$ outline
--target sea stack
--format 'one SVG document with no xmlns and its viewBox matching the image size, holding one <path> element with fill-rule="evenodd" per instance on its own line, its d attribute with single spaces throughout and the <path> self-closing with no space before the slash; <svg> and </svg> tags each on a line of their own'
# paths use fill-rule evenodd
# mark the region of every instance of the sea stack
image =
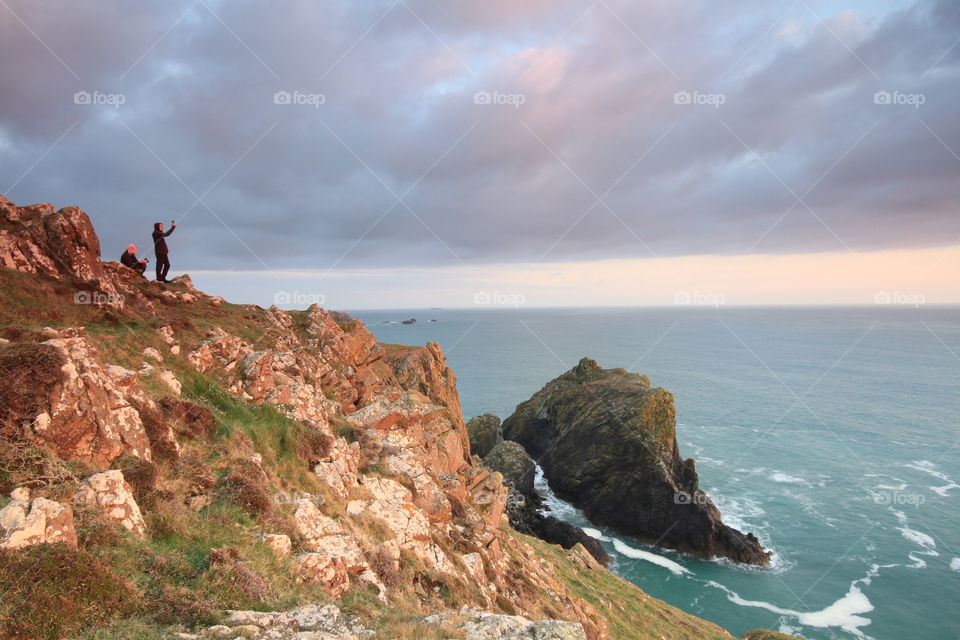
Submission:
<svg viewBox="0 0 960 640">
<path fill-rule="evenodd" d="M 751 533 L 743 533 L 723 523 L 718 508 L 700 488 L 693 458 L 681 459 L 676 438 L 676 412 L 672 394 L 661 388 L 652 388 L 648 377 L 621 369 L 603 369 L 593 360 L 584 357 L 577 366 L 550 382 L 517 409 L 503 424 L 503 437 L 522 444 L 539 463 L 550 485 L 557 494 L 584 511 L 590 521 L 654 544 L 704 558 L 722 557 L 745 564 L 769 566 L 771 555 Z"/>
</svg>

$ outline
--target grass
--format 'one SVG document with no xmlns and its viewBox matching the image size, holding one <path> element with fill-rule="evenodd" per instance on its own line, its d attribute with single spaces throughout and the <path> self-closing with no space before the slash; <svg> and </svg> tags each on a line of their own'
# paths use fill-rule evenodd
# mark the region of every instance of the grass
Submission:
<svg viewBox="0 0 960 640">
<path fill-rule="evenodd" d="M 606 618 L 611 638 L 615 640 L 731 640 L 732 635 L 716 625 L 686 613 L 650 596 L 631 583 L 605 570 L 585 570 L 570 559 L 569 553 L 558 546 L 551 545 L 512 531 L 512 535 L 534 546 L 540 556 L 549 560 L 556 568 L 574 594 L 590 603 Z"/>
<path fill-rule="evenodd" d="M 236 436 L 240 433 L 248 438 L 253 450 L 263 456 L 264 466 L 273 470 L 288 486 L 309 492 L 322 490 L 321 483 L 311 471 L 309 465 L 310 459 L 323 456 L 329 444 L 324 435 L 307 425 L 286 416 L 270 405 L 251 405 L 227 393 L 220 384 L 211 377 L 197 372 L 184 370 L 178 376 L 183 384 L 182 396 L 211 410 L 219 422 L 218 438 L 243 446 Z"/>
</svg>

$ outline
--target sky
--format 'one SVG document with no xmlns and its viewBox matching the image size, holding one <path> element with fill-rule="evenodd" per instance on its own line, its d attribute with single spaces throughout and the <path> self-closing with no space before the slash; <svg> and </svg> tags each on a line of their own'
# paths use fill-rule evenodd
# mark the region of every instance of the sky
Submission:
<svg viewBox="0 0 960 640">
<path fill-rule="evenodd" d="M 0 192 L 19 204 L 79 205 L 93 218 L 106 259 L 115 259 L 131 241 L 147 248 L 153 221 L 179 221 L 169 241 L 174 274 L 188 272 L 202 289 L 242 302 L 301 308 L 313 302 L 336 308 L 718 304 L 960 303 L 960 117 L 960 4 L 953 0 L 744 0 L 734 3 L 663 0 L 368 0 L 364 2 L 173 0 L 135 3 L 117 0 L 0 0 Z"/>
</svg>

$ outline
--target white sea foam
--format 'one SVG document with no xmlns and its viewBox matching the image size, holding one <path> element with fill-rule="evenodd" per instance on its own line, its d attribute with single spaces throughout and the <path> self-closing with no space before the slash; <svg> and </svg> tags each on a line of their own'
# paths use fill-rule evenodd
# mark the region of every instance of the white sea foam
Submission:
<svg viewBox="0 0 960 640">
<path fill-rule="evenodd" d="M 636 559 L 641 559 L 656 565 L 667 569 L 676 575 L 691 574 L 689 570 L 678 563 L 659 555 L 643 550 L 632 547 L 621 541 L 616 538 L 612 538 L 613 545 L 617 552 L 625 556 Z"/>
<path fill-rule="evenodd" d="M 873 611 L 874 607 L 867 597 L 857 585 L 865 579 L 860 579 L 852 583 L 844 596 L 825 608 L 815 612 L 805 612 L 784 608 L 765 601 L 748 600 L 720 583 L 708 580 L 707 584 L 725 592 L 729 600 L 737 605 L 764 609 L 776 614 L 795 618 L 801 625 L 819 628 L 839 628 L 859 638 L 865 639 L 870 638 L 859 629 L 870 624 L 871 620 L 860 615 Z"/>
<path fill-rule="evenodd" d="M 537 491 L 543 498 L 546 509 L 558 518 L 563 520 L 567 520 L 575 516 L 580 515 L 580 512 L 573 506 L 557 497 L 549 486 L 549 485 L 541 468 L 538 464 L 535 471 L 535 487 Z"/>
<path fill-rule="evenodd" d="M 596 529 L 588 527 L 583 527 L 582 529 L 585 534 L 591 537 L 600 541 L 607 541 L 610 539 L 602 534 L 602 532 Z"/>
<path fill-rule="evenodd" d="M 948 483 L 941 486 L 930 486 L 930 490 L 943 497 L 949 497 L 948 491 L 956 488 L 960 488 L 960 486 L 952 480 L 949 476 L 938 469 L 936 464 L 928 460 L 916 460 L 902 466 L 919 471 Z"/>
<path fill-rule="evenodd" d="M 606 542 L 612 542 L 617 553 L 632 559 L 641 559 L 669 570 L 676 575 L 690 574 L 691 572 L 680 564 L 662 556 L 643 550 L 632 547 L 619 539 L 607 536 L 597 529 L 589 527 L 585 527 L 581 529 L 589 536 L 599 541 Z"/>
<path fill-rule="evenodd" d="M 779 471 L 774 471 L 769 477 L 773 482 L 791 484 L 799 484 L 806 485 L 807 481 L 802 478 Z"/>
<path fill-rule="evenodd" d="M 905 566 L 909 568 L 922 569 L 927 567 L 927 562 L 919 556 L 923 556 L 936 557 L 940 555 L 936 548 L 936 541 L 927 533 L 910 528 L 908 519 L 905 513 L 897 510 L 892 510 L 901 525 L 898 529 L 903 537 L 921 547 L 923 551 L 915 551 L 908 553 L 908 557 L 913 563 Z"/>
<path fill-rule="evenodd" d="M 940 486 L 932 486 L 928 488 L 933 491 L 939 495 L 943 497 L 949 497 L 948 490 L 956 488 L 960 488 L 960 486 L 952 481 L 946 485 Z"/>
<path fill-rule="evenodd" d="M 960 558 L 956 557 L 950 561 L 950 569 L 957 572 L 960 572 Z"/>
<path fill-rule="evenodd" d="M 899 491 L 903 491 L 910 485 L 907 483 L 902 483 L 895 485 L 888 485 L 880 484 L 875 487 L 875 489 L 880 490 L 894 491 L 895 492 Z"/>
</svg>

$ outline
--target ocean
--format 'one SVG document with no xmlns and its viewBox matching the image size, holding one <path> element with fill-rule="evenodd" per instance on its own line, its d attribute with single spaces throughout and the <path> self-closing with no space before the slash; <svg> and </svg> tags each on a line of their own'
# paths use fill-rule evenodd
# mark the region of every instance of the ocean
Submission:
<svg viewBox="0 0 960 640">
<path fill-rule="evenodd" d="M 526 309 L 356 311 L 381 342 L 410 344 L 441 343 L 457 376 L 465 417 L 491 412 L 505 419 L 517 405 L 587 355 L 606 368 L 621 367 L 644 374 L 676 396 L 680 455 L 696 458 L 702 488 L 713 498 L 728 524 L 753 533 L 774 553 L 773 568 L 759 569 L 691 558 L 592 526 L 577 510 L 550 494 L 549 503 L 557 516 L 583 527 L 606 546 L 613 559 L 612 569 L 654 596 L 739 634 L 754 628 L 769 628 L 815 640 L 879 639 L 950 640 L 960 636 L 960 307 L 878 305 L 869 307 Z M 411 326 L 398 323 L 411 316 L 419 321 Z"/>
</svg>

